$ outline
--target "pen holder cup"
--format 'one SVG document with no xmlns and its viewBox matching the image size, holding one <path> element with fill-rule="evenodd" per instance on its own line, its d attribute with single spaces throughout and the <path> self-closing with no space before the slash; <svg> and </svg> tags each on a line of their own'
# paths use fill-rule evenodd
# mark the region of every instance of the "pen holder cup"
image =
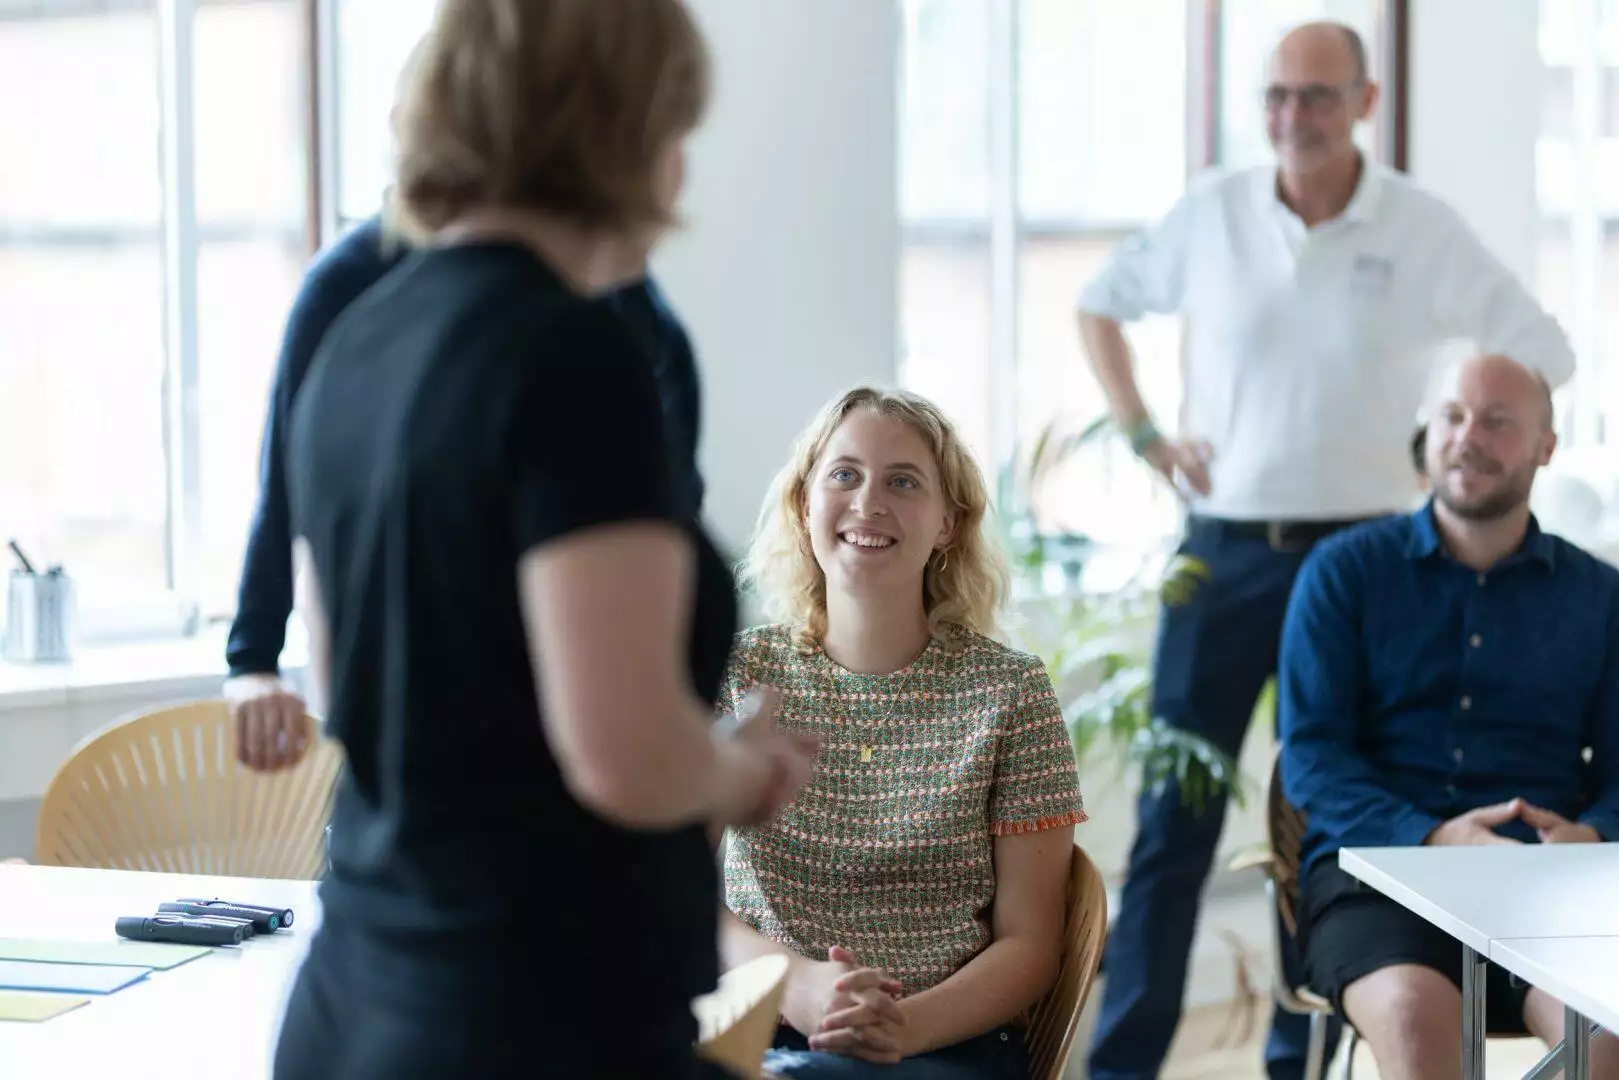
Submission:
<svg viewBox="0 0 1619 1080">
<path fill-rule="evenodd" d="M 5 634 L 0 647 L 0 656 L 12 663 L 55 663 L 68 661 L 72 657 L 75 616 L 75 594 L 72 580 L 62 573 L 39 574 L 18 570 L 10 575 L 7 592 Z"/>
</svg>

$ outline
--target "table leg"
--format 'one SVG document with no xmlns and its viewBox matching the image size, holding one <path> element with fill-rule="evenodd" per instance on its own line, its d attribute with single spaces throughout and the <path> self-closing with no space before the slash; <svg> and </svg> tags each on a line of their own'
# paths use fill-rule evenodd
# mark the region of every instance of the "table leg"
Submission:
<svg viewBox="0 0 1619 1080">
<path fill-rule="evenodd" d="M 1565 1006 L 1564 1067 L 1563 1080 L 1590 1080 L 1590 1022 L 1573 1008 Z"/>
<path fill-rule="evenodd" d="M 1462 1080 L 1485 1080 L 1485 1053 L 1486 1025 L 1485 1020 L 1487 959 L 1472 948 L 1464 944 L 1462 990 L 1463 1002 L 1462 1031 Z"/>
</svg>

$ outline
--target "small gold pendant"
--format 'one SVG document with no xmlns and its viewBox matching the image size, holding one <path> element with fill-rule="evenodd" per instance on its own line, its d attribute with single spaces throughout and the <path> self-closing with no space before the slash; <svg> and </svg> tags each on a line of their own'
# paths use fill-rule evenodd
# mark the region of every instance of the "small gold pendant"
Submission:
<svg viewBox="0 0 1619 1080">
<path fill-rule="evenodd" d="M 868 763 L 872 761 L 873 753 L 871 746 L 862 746 L 860 754 L 860 759 L 862 763 Z"/>
</svg>

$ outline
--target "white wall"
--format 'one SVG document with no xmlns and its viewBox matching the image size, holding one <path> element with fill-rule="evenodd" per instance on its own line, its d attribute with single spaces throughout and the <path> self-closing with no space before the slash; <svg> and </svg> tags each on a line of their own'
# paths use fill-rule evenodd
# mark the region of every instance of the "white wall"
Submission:
<svg viewBox="0 0 1619 1080">
<path fill-rule="evenodd" d="M 655 263 L 660 280 L 692 334 L 705 386 L 701 459 L 708 483 L 708 514 L 722 543 L 741 550 L 773 473 L 783 463 L 792 437 L 828 398 L 858 381 L 893 382 L 897 368 L 897 289 L 899 230 L 896 205 L 897 69 L 900 45 L 897 4 L 877 0 L 691 0 L 711 43 L 717 68 L 714 108 L 690 149 L 685 231 L 670 241 Z"/>
</svg>

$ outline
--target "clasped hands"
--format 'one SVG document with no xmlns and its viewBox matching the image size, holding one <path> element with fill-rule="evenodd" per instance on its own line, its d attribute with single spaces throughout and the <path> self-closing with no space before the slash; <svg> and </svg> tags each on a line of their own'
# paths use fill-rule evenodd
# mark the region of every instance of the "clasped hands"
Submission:
<svg viewBox="0 0 1619 1080">
<path fill-rule="evenodd" d="M 784 1019 L 807 1039 L 811 1050 L 853 1057 L 877 1064 L 894 1064 L 913 1054 L 909 1019 L 900 1000 L 901 985 L 884 971 L 865 967 L 847 949 L 833 947 L 824 962 L 808 961 L 789 983 L 783 1006 Z"/>
<path fill-rule="evenodd" d="M 1439 845 L 1517 844 L 1521 842 L 1495 833 L 1493 828 L 1519 818 L 1536 830 L 1541 843 L 1594 843 L 1603 841 L 1601 835 L 1591 826 L 1570 821 L 1551 811 L 1536 807 L 1520 797 L 1505 802 L 1480 808 L 1445 822 L 1430 835 L 1427 843 Z"/>
</svg>

